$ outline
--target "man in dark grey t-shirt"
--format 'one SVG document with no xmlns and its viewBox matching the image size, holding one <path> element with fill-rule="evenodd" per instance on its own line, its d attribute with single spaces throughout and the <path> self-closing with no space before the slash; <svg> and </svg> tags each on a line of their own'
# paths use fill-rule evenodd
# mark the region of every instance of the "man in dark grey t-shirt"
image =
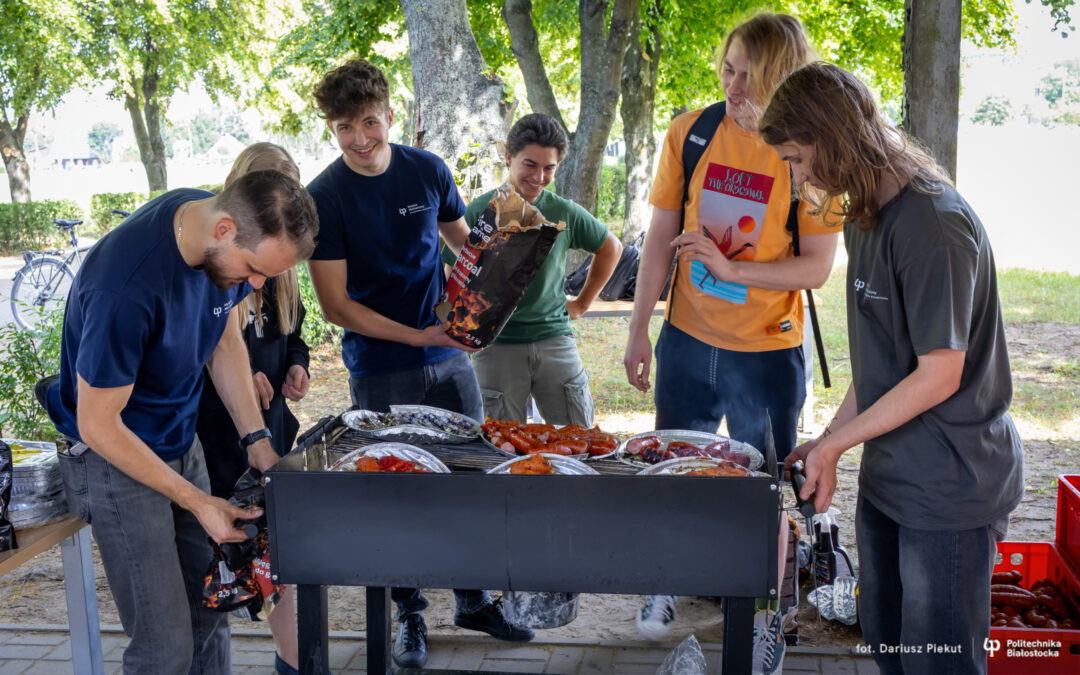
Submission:
<svg viewBox="0 0 1080 675">
<path fill-rule="evenodd" d="M 1021 441 L 1007 413 L 1012 397 L 1011 377 L 992 252 L 980 220 L 953 188 L 943 185 L 941 194 L 922 194 L 908 187 L 880 210 L 874 229 L 863 233 L 855 224 L 844 227 L 849 257 L 847 307 L 853 385 L 860 413 L 878 400 L 915 369 L 918 356 L 940 349 L 964 352 L 964 367 L 959 389 L 950 397 L 903 425 L 865 442 L 859 480 L 860 495 L 900 525 L 925 530 L 965 530 L 1003 519 L 1019 503 L 1023 489 Z"/>
<path fill-rule="evenodd" d="M 865 639 L 882 673 L 986 673 L 990 620 L 990 584 L 997 543 L 1005 536 L 1009 514 L 1023 494 L 1023 459 L 1020 439 L 1007 412 L 1013 391 L 992 253 L 981 222 L 933 159 L 881 117 L 870 90 L 852 74 L 821 62 L 797 70 L 777 89 L 759 126 L 763 138 L 791 165 L 795 182 L 810 184 L 839 202 L 848 254 L 847 305 L 852 383 L 838 411 L 820 437 L 795 448 L 785 464 L 805 459 L 803 498 L 812 498 L 817 512 L 826 510 L 836 488 L 836 465 L 842 453 L 863 444 L 855 527 L 859 557 L 860 621 Z"/>
</svg>

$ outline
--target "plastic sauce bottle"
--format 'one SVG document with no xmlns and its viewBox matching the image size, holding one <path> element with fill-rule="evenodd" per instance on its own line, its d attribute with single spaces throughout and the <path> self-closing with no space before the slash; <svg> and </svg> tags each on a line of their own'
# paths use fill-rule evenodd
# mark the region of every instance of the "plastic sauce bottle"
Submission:
<svg viewBox="0 0 1080 675">
<path fill-rule="evenodd" d="M 849 555 L 839 543 L 838 528 L 833 515 L 839 512 L 831 507 L 826 513 L 815 515 L 813 520 L 814 534 L 814 570 L 816 585 L 819 587 L 833 583 L 838 576 L 853 576 L 853 567 Z"/>
</svg>

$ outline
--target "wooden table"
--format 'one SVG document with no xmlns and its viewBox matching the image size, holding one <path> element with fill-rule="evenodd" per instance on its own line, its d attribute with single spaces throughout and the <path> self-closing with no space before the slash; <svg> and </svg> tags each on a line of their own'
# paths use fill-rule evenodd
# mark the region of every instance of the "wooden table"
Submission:
<svg viewBox="0 0 1080 675">
<path fill-rule="evenodd" d="M 634 301 L 616 300 L 618 301 L 605 301 L 597 299 L 584 314 L 582 318 L 619 317 L 631 317 L 634 306 Z M 663 316 L 666 309 L 666 302 L 658 301 L 652 313 L 653 316 Z"/>
<path fill-rule="evenodd" d="M 100 675 L 104 673 L 94 573 L 88 524 L 77 517 L 70 516 L 37 528 L 18 530 L 15 535 L 20 548 L 0 553 L 0 578 L 58 543 L 61 547 L 64 573 L 65 592 L 68 610 L 73 672 Z"/>
</svg>

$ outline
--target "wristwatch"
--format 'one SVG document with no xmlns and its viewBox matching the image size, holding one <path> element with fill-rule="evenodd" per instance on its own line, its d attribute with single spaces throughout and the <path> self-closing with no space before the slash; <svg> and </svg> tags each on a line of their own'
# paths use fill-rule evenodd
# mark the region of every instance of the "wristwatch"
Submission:
<svg viewBox="0 0 1080 675">
<path fill-rule="evenodd" d="M 239 444 L 241 448 L 246 450 L 249 446 L 262 439 L 272 439 L 272 432 L 267 428 L 264 427 L 248 434 L 239 440 Z"/>
</svg>

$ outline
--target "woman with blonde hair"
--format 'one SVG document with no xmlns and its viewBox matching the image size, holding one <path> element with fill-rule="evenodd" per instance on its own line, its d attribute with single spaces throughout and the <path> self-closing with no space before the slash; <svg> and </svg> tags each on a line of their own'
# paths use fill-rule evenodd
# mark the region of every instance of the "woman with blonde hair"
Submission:
<svg viewBox="0 0 1080 675">
<path fill-rule="evenodd" d="M 804 459 L 807 482 L 802 493 L 823 513 L 832 501 L 839 457 L 853 446 L 863 445 L 856 516 L 861 626 L 882 673 L 986 673 L 990 613 L 990 583 L 997 542 L 1004 538 L 1010 513 L 1023 496 L 1022 444 L 1007 412 L 1011 399 L 1011 375 L 992 250 L 979 218 L 928 154 L 882 118 L 869 89 L 856 77 L 835 66 L 819 63 L 797 70 L 779 87 L 760 124 L 761 135 L 793 167 L 794 175 L 838 200 L 848 254 L 847 307 L 852 383 L 838 411 L 821 436 L 796 448 L 786 463 Z"/>
<path fill-rule="evenodd" d="M 648 332 L 649 320 L 673 261 L 678 253 L 664 324 L 656 344 L 656 429 L 693 429 L 715 433 L 725 417 L 730 437 L 764 450 L 768 431 L 763 410 L 767 410 L 780 459 L 795 446 L 797 422 L 805 396 L 801 289 L 821 287 L 831 271 L 838 231 L 791 200 L 799 186 L 792 184 L 789 167 L 760 139 L 756 124 L 773 91 L 787 75 L 814 57 L 802 25 L 793 16 L 763 13 L 736 27 L 728 36 L 719 55 L 718 68 L 725 102 L 676 117 L 668 130 L 650 199 L 654 211 L 642 253 L 624 363 L 630 385 L 647 392 L 652 353 Z M 649 597 L 638 618 L 639 631 L 651 640 L 664 638 L 674 617 L 674 596 Z M 773 635 L 764 667 L 768 673 L 778 665 L 783 641 L 777 643 L 779 615 L 768 619 Z M 798 223 L 802 254 L 794 257 L 788 222 Z M 720 121 L 703 124 L 722 110 Z M 695 146 L 700 160 L 693 163 Z"/>
<path fill-rule="evenodd" d="M 251 363 L 253 381 L 267 427 L 271 432 L 271 445 L 280 456 L 291 450 L 300 425 L 288 407 L 285 400 L 299 401 L 307 394 L 309 382 L 308 370 L 309 350 L 301 335 L 305 310 L 300 300 L 297 272 L 294 266 L 279 276 L 268 278 L 262 288 L 254 291 L 241 301 L 238 314 Z M 228 412 L 213 386 L 204 386 L 196 429 L 204 448 L 212 494 L 224 498 L 232 497 L 234 485 L 249 467 L 247 457 L 234 426 L 227 424 Z M 275 663 L 276 671 L 285 675 L 297 672 L 298 650 L 293 590 L 290 585 L 285 591 L 268 620 L 277 651 Z M 236 159 L 222 188 L 242 176 L 252 171 L 275 170 L 299 182 L 300 171 L 286 150 L 273 143 L 261 142 L 246 147 Z"/>
</svg>

